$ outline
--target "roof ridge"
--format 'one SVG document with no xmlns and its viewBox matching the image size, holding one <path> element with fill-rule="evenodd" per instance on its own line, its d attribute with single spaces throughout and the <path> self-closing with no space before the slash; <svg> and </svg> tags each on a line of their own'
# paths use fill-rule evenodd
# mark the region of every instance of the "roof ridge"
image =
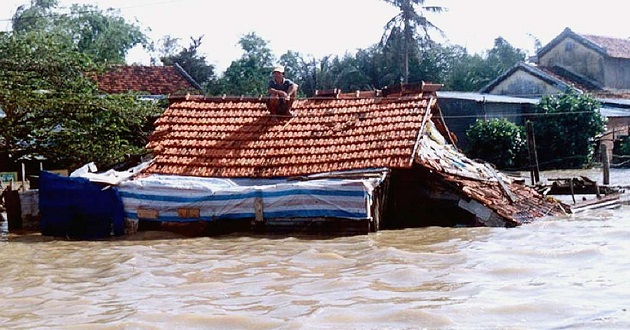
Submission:
<svg viewBox="0 0 630 330">
<path fill-rule="evenodd" d="M 182 67 L 176 62 L 174 62 L 173 66 L 174 66 L 178 73 L 179 73 L 190 83 L 196 88 L 200 90 L 202 90 L 202 88 L 200 84 Z"/>
</svg>

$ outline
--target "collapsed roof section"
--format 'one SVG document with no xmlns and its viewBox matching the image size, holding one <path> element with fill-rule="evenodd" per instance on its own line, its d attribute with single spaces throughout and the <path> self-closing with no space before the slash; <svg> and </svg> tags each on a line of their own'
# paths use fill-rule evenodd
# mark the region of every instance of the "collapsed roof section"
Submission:
<svg viewBox="0 0 630 330">
<path fill-rule="evenodd" d="M 530 188 L 498 171 L 490 164 L 471 160 L 445 141 L 443 137 L 430 125 L 420 141 L 420 150 L 416 155 L 416 163 L 430 173 L 432 194 L 437 195 L 442 199 L 452 199 L 457 201 L 458 206 L 476 215 L 477 221 L 486 226 L 513 226 L 532 221 L 539 217 L 565 215 L 571 212 L 569 206 L 553 199 L 542 196 L 535 190 Z"/>
</svg>

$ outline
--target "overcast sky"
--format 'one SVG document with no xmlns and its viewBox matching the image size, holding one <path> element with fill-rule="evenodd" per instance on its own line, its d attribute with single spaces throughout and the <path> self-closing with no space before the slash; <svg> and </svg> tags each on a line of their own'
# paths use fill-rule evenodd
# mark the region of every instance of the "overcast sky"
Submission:
<svg viewBox="0 0 630 330">
<path fill-rule="evenodd" d="M 139 26 L 147 30 L 150 38 L 155 41 L 166 35 L 182 39 L 182 46 L 187 46 L 191 37 L 204 36 L 200 50 L 207 60 L 221 72 L 243 53 L 237 42 L 245 34 L 253 32 L 266 41 L 277 57 L 290 50 L 313 56 L 318 59 L 326 55 L 342 55 L 360 48 L 366 48 L 379 41 L 387 21 L 397 13 L 396 8 L 381 0 L 234 0 L 224 1 L 190 0 L 58 0 L 62 7 L 73 3 L 94 4 L 102 8 L 117 8 L 128 21 L 137 21 Z M 445 7 L 449 10 L 440 14 L 427 14 L 428 19 L 445 32 L 447 39 L 442 41 L 467 47 L 469 53 L 478 53 L 492 48 L 495 39 L 501 36 L 515 47 L 523 49 L 533 56 L 536 38 L 544 45 L 568 27 L 578 33 L 600 35 L 623 38 L 630 37 L 627 19 L 630 2 L 619 0 L 602 0 L 591 2 L 564 0 L 532 0 L 524 1 L 490 0 L 427 0 L 425 4 Z M 0 30 L 10 30 L 10 18 L 19 5 L 29 4 L 31 0 L 0 0 Z M 128 55 L 128 62 L 148 64 L 149 56 L 141 49 L 135 49 Z"/>
</svg>

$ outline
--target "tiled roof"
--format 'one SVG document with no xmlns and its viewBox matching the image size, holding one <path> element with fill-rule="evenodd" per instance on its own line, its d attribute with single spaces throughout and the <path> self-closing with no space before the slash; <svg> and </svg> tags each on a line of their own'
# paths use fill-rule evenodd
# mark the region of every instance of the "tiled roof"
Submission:
<svg viewBox="0 0 630 330">
<path fill-rule="evenodd" d="M 607 37 L 603 36 L 587 35 L 579 35 L 595 44 L 604 49 L 607 55 L 611 57 L 620 58 L 630 59 L 630 40 L 626 39 Z"/>
<path fill-rule="evenodd" d="M 432 92 L 427 95 L 419 94 L 404 96 L 371 97 L 357 94 L 329 98 L 297 99 L 293 105 L 294 116 L 290 118 L 274 118 L 269 114 L 264 99 L 249 99 L 235 100 L 216 98 L 193 97 L 174 101 L 156 123 L 156 128 L 148 147 L 154 151 L 154 160 L 147 172 L 152 173 L 212 177 L 283 177 L 344 170 L 386 167 L 393 168 L 409 168 L 412 163 L 412 155 L 430 102 L 432 107 L 437 107 L 436 93 Z M 429 112 L 426 121 L 432 116 Z"/>
<path fill-rule="evenodd" d="M 630 40 L 628 39 L 616 38 L 575 33 L 570 28 L 565 28 L 562 33 L 557 36 L 551 41 L 537 51 L 537 55 L 539 58 L 544 54 L 552 49 L 559 43 L 566 38 L 571 38 L 596 51 L 603 54 L 603 55 L 615 58 L 630 59 Z"/>
<path fill-rule="evenodd" d="M 471 198 L 479 201 L 515 225 L 531 222 L 537 218 L 548 216 L 561 216 L 571 213 L 569 206 L 557 200 L 543 196 L 535 190 L 528 188 L 521 183 L 508 180 L 505 184 L 510 193 L 507 193 L 501 189 L 498 182 L 481 181 L 471 180 L 455 176 L 445 175 L 446 179 L 453 182 L 457 182 L 461 186 L 464 193 Z"/>
<path fill-rule="evenodd" d="M 553 73 L 547 71 L 538 66 L 529 64 L 524 62 L 519 62 L 503 73 L 485 86 L 480 89 L 478 93 L 489 93 L 501 83 L 518 71 L 523 71 L 533 76 L 534 76 L 548 84 L 561 89 L 569 86 L 570 84 L 560 77 Z"/>
<path fill-rule="evenodd" d="M 115 66 L 109 71 L 95 77 L 99 90 L 103 92 L 113 94 L 131 92 L 129 91 L 144 93 L 151 95 L 167 95 L 199 90 L 199 85 L 180 68 L 173 66 L 148 66 L 132 65 L 130 66 Z"/>
<path fill-rule="evenodd" d="M 586 77 L 576 74 L 564 68 L 559 66 L 555 66 L 549 67 L 539 66 L 538 68 L 542 71 L 563 81 L 566 85 L 571 86 L 585 92 L 588 91 L 594 92 L 601 91 L 605 88 L 602 85 L 595 81 Z"/>
<path fill-rule="evenodd" d="M 494 88 L 516 72 L 520 70 L 524 71 L 534 76 L 548 84 L 556 87 L 561 90 L 571 87 L 583 92 L 588 93 L 597 98 L 605 98 L 630 99 L 630 94 L 623 90 L 606 90 L 601 84 L 582 76 L 577 75 L 561 67 L 550 67 L 540 66 L 519 62 L 510 69 L 482 88 L 478 93 L 489 93 Z"/>
<path fill-rule="evenodd" d="M 576 75 L 569 71 L 560 67 L 538 67 L 538 69 L 550 76 L 554 76 L 555 78 L 564 82 L 568 86 L 572 86 L 580 91 L 591 95 L 596 98 L 630 99 L 630 94 L 623 90 L 610 90 L 605 88 L 598 83 L 581 76 Z"/>
</svg>

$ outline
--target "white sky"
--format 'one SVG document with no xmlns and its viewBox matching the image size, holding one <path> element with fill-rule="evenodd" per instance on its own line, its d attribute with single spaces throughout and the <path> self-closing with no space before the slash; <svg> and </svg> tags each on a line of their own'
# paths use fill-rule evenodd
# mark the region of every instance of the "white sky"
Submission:
<svg viewBox="0 0 630 330">
<path fill-rule="evenodd" d="M 200 50 L 208 62 L 215 65 L 218 73 L 222 73 L 229 64 L 243 54 L 237 41 L 245 34 L 253 32 L 266 41 L 277 57 L 290 50 L 313 56 L 318 59 L 326 55 L 342 55 L 360 48 L 366 48 L 380 40 L 385 23 L 397 13 L 396 9 L 382 0 L 231 0 L 225 1 L 195 0 L 59 0 L 60 6 L 67 6 L 73 3 L 94 4 L 101 8 L 119 8 L 122 16 L 130 22 L 137 20 L 140 27 L 149 30 L 148 35 L 155 42 L 165 35 L 181 39 L 181 46 L 188 46 L 190 37 L 204 36 Z M 626 21 L 630 2 L 620 0 L 599 0 L 595 2 L 568 0 L 536 0 L 520 1 L 498 0 L 427 0 L 425 4 L 445 7 L 449 11 L 439 14 L 427 14 L 428 19 L 444 31 L 450 43 L 467 47 L 469 53 L 478 53 L 492 48 L 495 38 L 501 36 L 515 47 L 523 49 L 533 56 L 535 38 L 546 44 L 567 27 L 578 33 L 624 38 L 630 37 L 630 28 Z M 11 17 L 19 5 L 29 4 L 31 0 L 0 0 L 0 30 L 9 30 Z M 133 49 L 128 56 L 128 62 L 148 64 L 149 56 L 141 49 Z"/>
</svg>

